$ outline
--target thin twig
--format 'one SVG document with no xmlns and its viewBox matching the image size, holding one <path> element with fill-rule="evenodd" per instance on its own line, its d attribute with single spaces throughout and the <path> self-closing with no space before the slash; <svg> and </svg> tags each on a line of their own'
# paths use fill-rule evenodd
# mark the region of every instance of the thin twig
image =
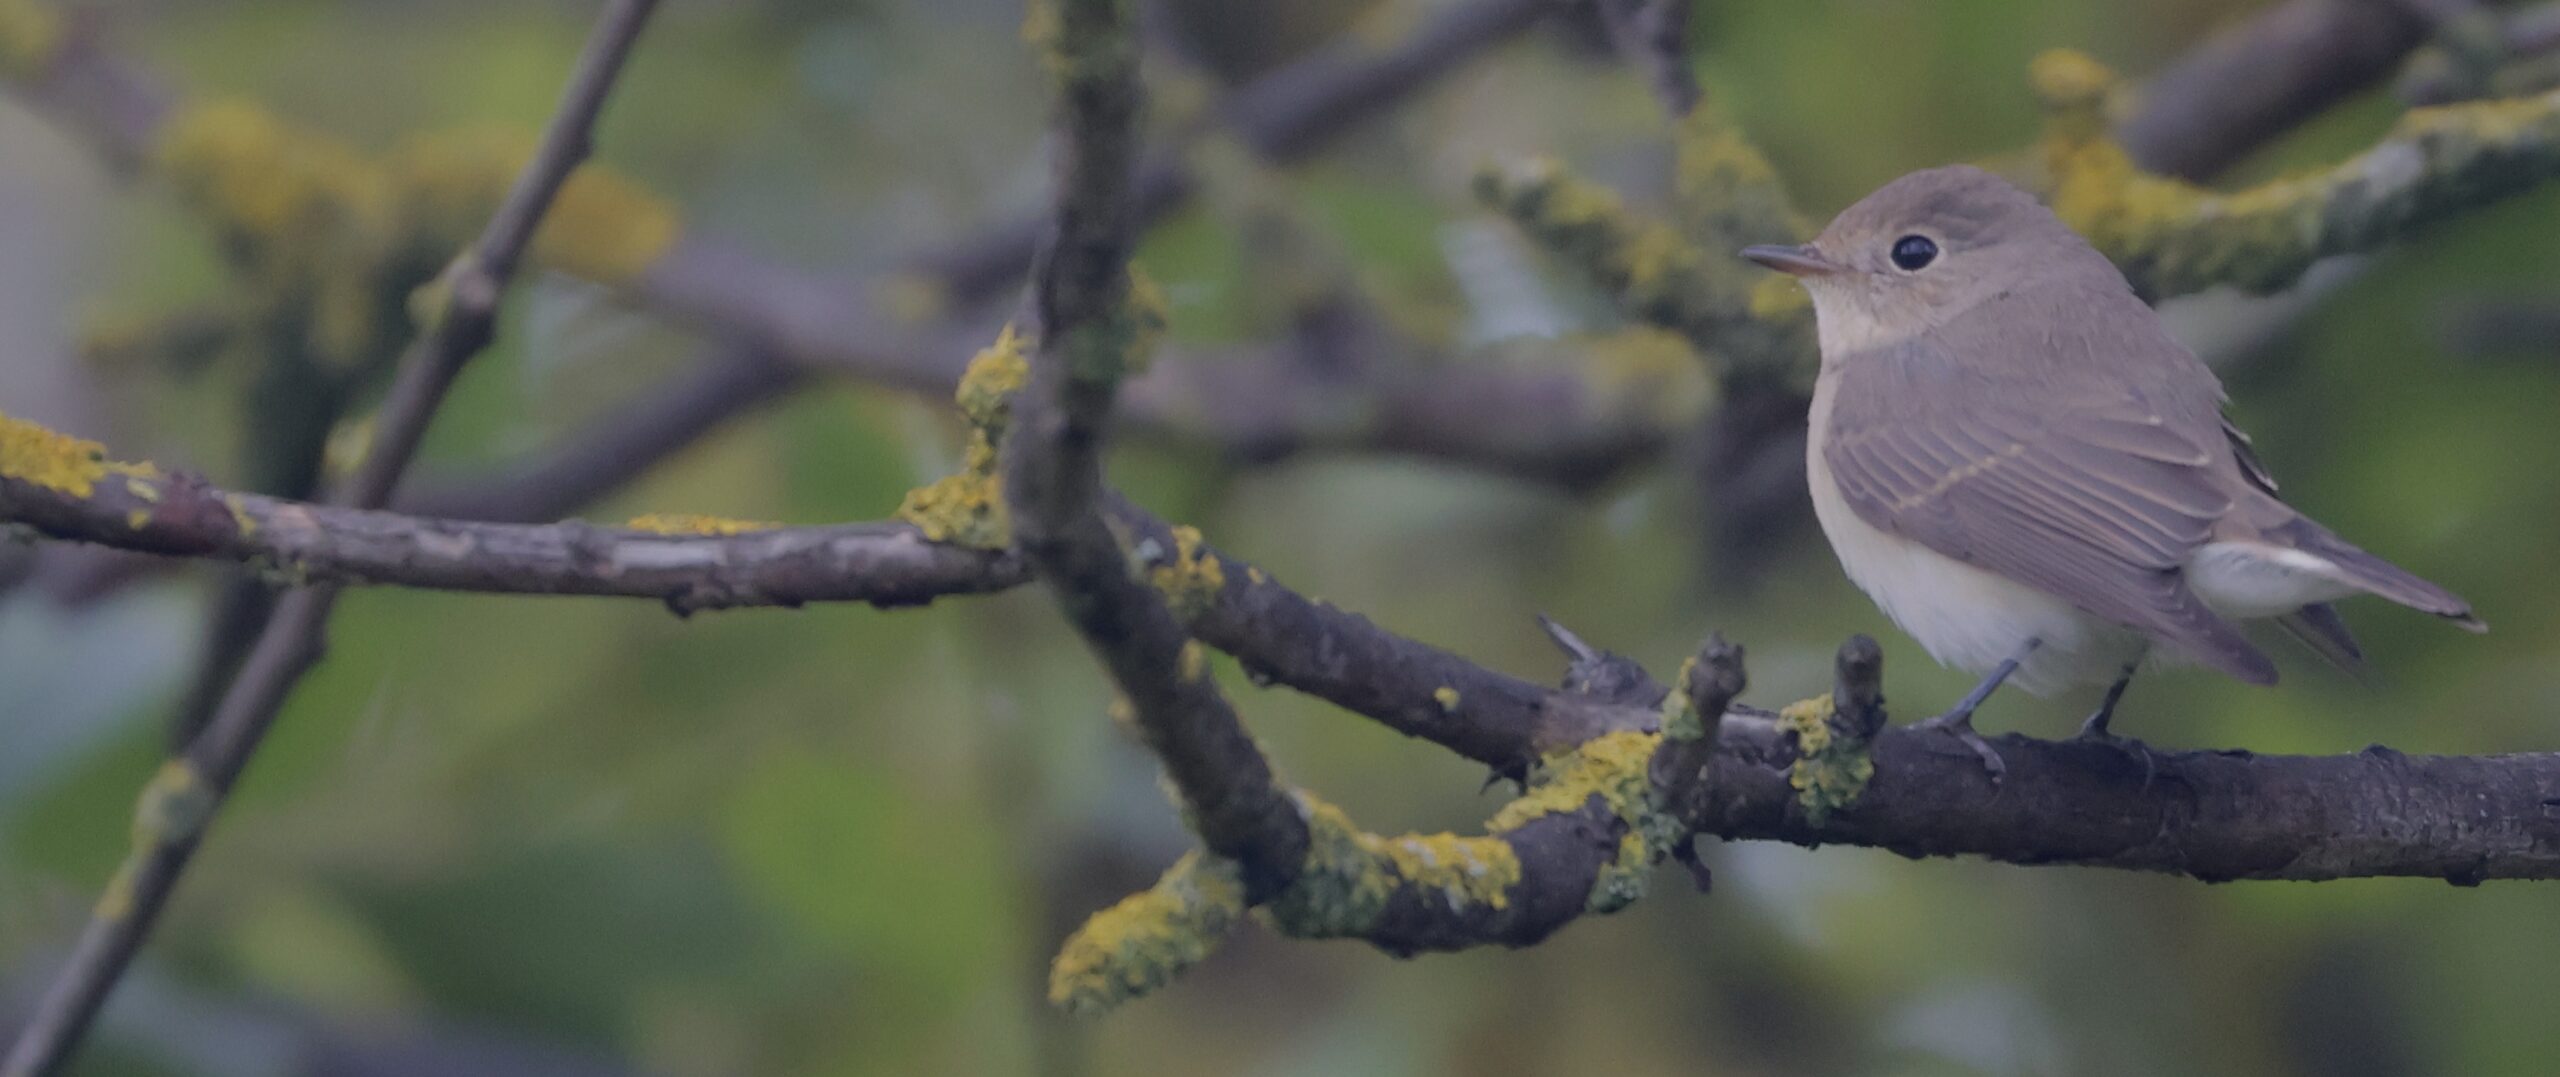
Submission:
<svg viewBox="0 0 2560 1077">
<path fill-rule="evenodd" d="M 1597 0 L 1599 12 L 1616 48 L 1643 71 L 1651 88 L 1673 120 L 1685 117 L 1698 106 L 1704 94 L 1688 63 L 1686 35 L 1691 0 Z"/>
<path fill-rule="evenodd" d="M 293 686 L 318 658 L 337 588 L 324 585 L 295 592 L 280 603 L 202 735 L 147 786 L 137 810 L 135 845 L 0 1071 L 0 1077 L 38 1077 L 56 1072 L 75 1048 L 153 925 L 223 800 L 248 762 Z M 353 477 L 332 499 L 341 507 L 368 508 L 385 503 L 461 367 L 490 342 L 502 294 L 552 197 L 591 148 L 592 127 L 656 0 L 614 0 L 583 50 L 560 107 L 537 149 L 483 234 L 448 271 L 446 307 L 405 356 L 382 411 L 373 443 Z"/>
</svg>

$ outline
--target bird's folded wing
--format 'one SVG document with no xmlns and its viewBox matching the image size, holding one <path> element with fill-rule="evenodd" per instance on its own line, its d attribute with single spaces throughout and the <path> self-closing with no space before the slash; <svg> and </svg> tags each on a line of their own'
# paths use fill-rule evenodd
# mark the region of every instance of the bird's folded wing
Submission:
<svg viewBox="0 0 2560 1077">
<path fill-rule="evenodd" d="M 2197 424 L 2161 414 L 2137 387 L 2100 378 L 2047 383 L 2033 393 L 1971 375 L 1949 357 L 1913 351 L 1926 345 L 1908 345 L 1846 366 L 1835 387 L 1825 460 L 1845 502 L 1867 523 L 1948 556 L 2064 599 L 2095 616 L 2144 630 L 2180 645 L 2204 661 L 2252 683 L 2269 683 L 2275 675 L 2271 662 L 2188 588 L 2182 567 L 2231 504 L 2214 445 L 2183 429 Z M 2222 437 L 2217 421 L 2203 432 Z"/>
</svg>

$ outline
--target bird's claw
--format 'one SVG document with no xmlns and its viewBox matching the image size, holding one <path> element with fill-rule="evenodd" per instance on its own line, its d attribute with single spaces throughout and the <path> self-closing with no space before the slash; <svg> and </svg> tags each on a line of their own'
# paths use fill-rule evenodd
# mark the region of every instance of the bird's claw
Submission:
<svg viewBox="0 0 2560 1077">
<path fill-rule="evenodd" d="M 2157 755 L 2145 743 L 2137 739 L 2114 734 L 2107 729 L 2104 723 L 2094 720 L 2084 725 L 2081 731 L 2070 739 L 2070 743 L 2095 744 L 2113 749 L 2132 758 L 2141 764 L 2143 777 L 2140 789 L 2146 794 L 2155 782 L 2158 770 Z"/>
<path fill-rule="evenodd" d="M 1914 728 L 1947 732 L 1979 758 L 1992 785 L 1998 787 L 2005 777 L 2006 765 L 1995 749 L 1972 728 L 1970 712 L 1951 711 L 1916 723 Z"/>
</svg>

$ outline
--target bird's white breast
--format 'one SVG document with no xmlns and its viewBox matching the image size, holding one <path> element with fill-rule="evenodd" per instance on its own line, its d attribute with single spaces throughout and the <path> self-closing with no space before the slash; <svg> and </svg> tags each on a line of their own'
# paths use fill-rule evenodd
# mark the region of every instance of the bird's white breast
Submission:
<svg viewBox="0 0 2560 1077">
<path fill-rule="evenodd" d="M 1870 525 L 1844 500 L 1824 457 L 1836 374 L 1827 369 L 1818 381 L 1812 405 L 1807 454 L 1809 486 L 1819 522 L 1848 577 L 1941 664 L 1979 674 L 2015 654 L 2028 638 L 2043 641 L 2013 675 L 2012 682 L 2037 695 L 2076 685 L 2108 683 L 2147 650 L 2142 636 L 2088 615 L 2066 601 L 1954 559 Z"/>
</svg>

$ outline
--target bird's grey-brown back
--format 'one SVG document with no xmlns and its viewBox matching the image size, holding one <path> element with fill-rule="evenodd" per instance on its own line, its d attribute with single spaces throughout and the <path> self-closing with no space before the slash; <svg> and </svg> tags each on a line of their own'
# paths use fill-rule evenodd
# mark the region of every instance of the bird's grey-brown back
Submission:
<svg viewBox="0 0 2560 1077">
<path fill-rule="evenodd" d="M 1808 246 L 1753 255 L 1802 279 L 1815 304 L 1823 355 L 1808 462 L 1821 521 L 1852 578 L 1944 663 L 1980 670 L 1995 665 L 2020 636 L 2048 637 L 2018 675 L 2031 689 L 2108 678 L 2153 640 L 2252 682 L 2273 681 L 2274 667 L 2225 618 L 2279 616 L 2362 589 L 2447 617 L 2469 617 L 2459 599 L 2351 546 L 2284 505 L 2222 413 L 2223 390 L 2210 370 L 2167 333 L 2113 265 L 2031 196 L 1979 169 L 1952 167 L 1907 175 L 1846 210 Z M 2324 607 L 2306 621 L 2353 654 Z"/>
</svg>

